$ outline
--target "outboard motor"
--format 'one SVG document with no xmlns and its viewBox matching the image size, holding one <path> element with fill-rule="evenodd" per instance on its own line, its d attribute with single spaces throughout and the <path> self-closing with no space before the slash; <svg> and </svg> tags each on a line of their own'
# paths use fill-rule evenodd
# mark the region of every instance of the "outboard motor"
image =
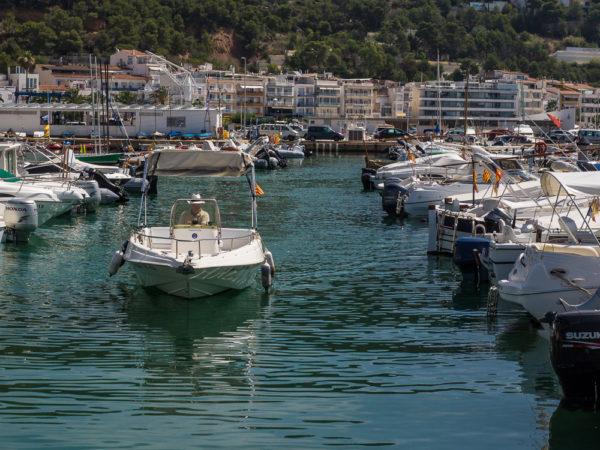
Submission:
<svg viewBox="0 0 600 450">
<path fill-rule="evenodd" d="M 399 214 L 397 206 L 399 197 L 407 195 L 408 191 L 405 187 L 400 184 L 400 180 L 395 178 L 393 178 L 384 180 L 384 188 L 382 194 L 382 209 L 390 215 L 395 216 Z"/>
<path fill-rule="evenodd" d="M 497 232 L 501 232 L 501 225 L 499 225 L 500 220 L 507 224 L 511 224 L 513 222 L 513 218 L 503 211 L 498 208 L 493 208 L 490 212 L 486 214 L 484 218 L 485 228 L 487 233 Z"/>
<path fill-rule="evenodd" d="M 129 197 L 127 193 L 120 187 L 111 182 L 102 172 L 93 168 L 87 168 L 83 171 L 87 172 L 88 176 L 97 182 L 101 190 L 105 189 L 111 192 L 113 195 L 109 194 L 111 199 L 118 202 L 125 202 L 129 201 Z M 104 197 L 102 202 L 105 202 Z"/>
<path fill-rule="evenodd" d="M 11 199 L 3 202 L 4 206 L 4 220 L 6 227 L 6 239 L 10 241 L 19 242 L 27 242 L 32 234 L 38 226 L 38 215 L 37 204 L 32 200 Z"/>
<path fill-rule="evenodd" d="M 365 191 L 369 192 L 374 190 L 374 184 L 372 180 L 372 177 L 376 175 L 377 172 L 376 169 L 370 168 L 362 168 L 361 179 L 362 184 Z"/>
<path fill-rule="evenodd" d="M 476 283 L 488 281 L 488 271 L 481 263 L 479 256 L 483 253 L 488 251 L 490 242 L 489 238 L 483 237 L 462 237 L 455 240 L 455 247 L 453 255 L 453 263 L 458 266 L 463 275 L 463 279 L 475 279 Z"/>
<path fill-rule="evenodd" d="M 582 310 L 580 311 L 571 311 L 555 314 L 551 313 L 547 314 L 547 320 L 552 323 L 551 347 L 550 352 L 552 365 L 559 379 L 566 400 L 597 406 L 600 402 L 600 310 Z"/>
</svg>

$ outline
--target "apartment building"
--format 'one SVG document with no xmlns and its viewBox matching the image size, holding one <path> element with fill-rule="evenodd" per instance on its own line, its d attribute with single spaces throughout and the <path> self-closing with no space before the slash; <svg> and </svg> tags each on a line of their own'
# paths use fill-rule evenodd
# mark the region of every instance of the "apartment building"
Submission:
<svg viewBox="0 0 600 450">
<path fill-rule="evenodd" d="M 341 115 L 342 88 L 337 80 L 322 80 L 318 79 L 315 83 L 315 117 L 323 118 L 334 117 L 340 117 Z"/>
<path fill-rule="evenodd" d="M 447 81 L 413 84 L 411 105 L 412 119 L 418 119 L 420 124 L 426 127 L 435 127 L 441 117 L 441 128 L 446 129 L 464 125 L 465 115 L 465 99 L 468 94 L 467 117 L 470 125 L 485 127 L 505 127 L 515 123 L 520 120 L 518 112 L 519 86 L 514 80 L 496 80 L 488 82 L 469 81 L 468 86 L 466 82 L 453 82 Z"/>
<path fill-rule="evenodd" d="M 316 86 L 316 75 L 300 75 L 295 78 L 296 91 L 295 110 L 295 114 L 302 117 L 311 118 L 315 116 L 315 108 L 316 102 L 315 98 Z"/>
<path fill-rule="evenodd" d="M 237 84 L 235 104 L 238 112 L 247 114 L 253 114 L 256 116 L 263 116 L 265 108 L 264 97 L 265 99 L 265 91 L 264 80 L 260 77 L 248 76 L 244 76 Z"/>
<path fill-rule="evenodd" d="M 265 107 L 265 114 L 280 117 L 284 117 L 293 115 L 295 110 L 295 85 L 293 76 L 283 75 L 279 75 L 277 76 L 272 76 L 267 78 L 266 86 Z"/>
<path fill-rule="evenodd" d="M 373 117 L 375 110 L 375 87 L 371 79 L 358 79 L 354 80 L 343 80 L 342 110 L 342 116 L 349 118 L 358 118 Z"/>
</svg>

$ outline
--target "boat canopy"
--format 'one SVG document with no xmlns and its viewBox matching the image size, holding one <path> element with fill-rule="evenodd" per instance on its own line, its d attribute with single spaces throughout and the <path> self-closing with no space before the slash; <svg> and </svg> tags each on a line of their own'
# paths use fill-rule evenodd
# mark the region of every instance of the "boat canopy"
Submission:
<svg viewBox="0 0 600 450">
<path fill-rule="evenodd" d="M 247 154 L 235 151 L 206 151 L 194 149 L 162 149 L 152 151 L 148 157 L 148 175 L 186 177 L 238 177 L 250 171 L 253 165 L 252 158 Z"/>
<path fill-rule="evenodd" d="M 541 177 L 540 181 L 543 193 L 547 196 L 582 195 L 600 195 L 600 172 L 596 171 L 591 171 L 587 172 L 544 172 Z"/>
</svg>

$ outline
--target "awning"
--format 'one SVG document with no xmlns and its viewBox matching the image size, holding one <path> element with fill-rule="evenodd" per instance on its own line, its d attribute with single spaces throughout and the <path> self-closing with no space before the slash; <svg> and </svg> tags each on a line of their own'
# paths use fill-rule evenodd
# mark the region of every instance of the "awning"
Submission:
<svg viewBox="0 0 600 450">
<path fill-rule="evenodd" d="M 600 195 L 600 171 L 592 171 L 588 172 L 544 172 L 541 177 L 540 181 L 542 190 L 546 196 L 550 196 L 579 195 L 583 194 L 588 195 Z"/>
<path fill-rule="evenodd" d="M 148 158 L 148 175 L 186 177 L 238 177 L 248 172 L 253 164 L 251 156 L 245 153 L 234 151 L 214 151 L 183 149 L 164 149 L 151 152 Z"/>
</svg>

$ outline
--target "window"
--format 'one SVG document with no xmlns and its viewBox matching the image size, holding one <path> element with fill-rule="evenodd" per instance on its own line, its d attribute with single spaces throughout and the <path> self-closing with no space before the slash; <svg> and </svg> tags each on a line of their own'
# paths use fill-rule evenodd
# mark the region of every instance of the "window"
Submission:
<svg viewBox="0 0 600 450">
<path fill-rule="evenodd" d="M 184 117 L 167 117 L 167 127 L 185 127 L 186 122 L 186 118 Z"/>
</svg>

